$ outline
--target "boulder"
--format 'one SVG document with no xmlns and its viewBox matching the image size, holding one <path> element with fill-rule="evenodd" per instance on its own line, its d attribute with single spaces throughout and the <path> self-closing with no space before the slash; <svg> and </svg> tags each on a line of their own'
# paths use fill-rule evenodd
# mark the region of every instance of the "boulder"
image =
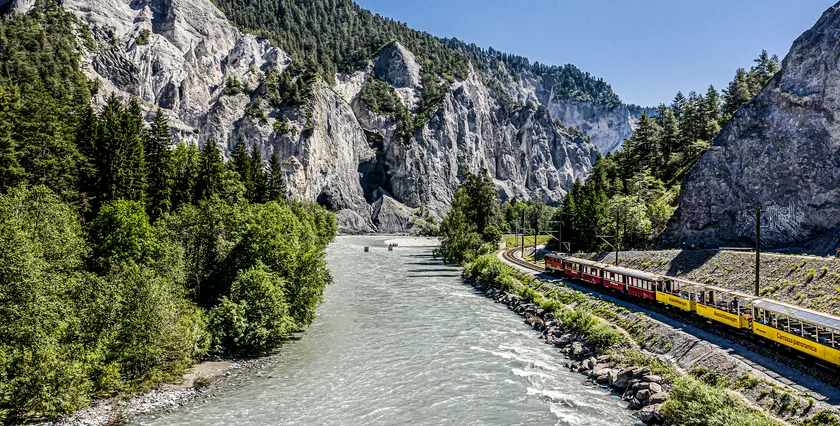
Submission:
<svg viewBox="0 0 840 426">
<path fill-rule="evenodd" d="M 649 403 L 652 404 L 660 404 L 666 401 L 667 397 L 667 394 L 663 392 L 658 392 L 660 393 L 655 393 L 649 396 Z"/>
<path fill-rule="evenodd" d="M 651 391 L 647 389 L 642 389 L 638 391 L 637 391 L 635 395 L 636 399 L 640 401 L 646 401 L 650 398 L 651 394 Z"/>
<path fill-rule="evenodd" d="M 660 384 L 652 382 L 649 383 L 649 388 L 647 389 L 650 389 L 651 393 L 655 394 L 656 393 L 661 393 L 663 390 Z"/>
<path fill-rule="evenodd" d="M 636 368 L 633 373 L 633 378 L 640 379 L 647 375 L 651 375 L 651 369 L 648 367 L 643 367 L 641 368 Z"/>
<path fill-rule="evenodd" d="M 608 378 L 608 385 L 613 388 L 614 384 L 618 381 L 618 372 L 615 370 L 611 369 L 606 373 Z"/>
<path fill-rule="evenodd" d="M 649 382 L 660 383 L 662 382 L 662 378 L 660 376 L 656 375 L 646 375 L 642 377 L 642 381 Z"/>
<path fill-rule="evenodd" d="M 644 424 L 649 425 L 665 425 L 666 418 L 660 413 L 658 411 L 659 406 L 657 405 L 655 406 L 650 406 L 643 408 L 639 415 L 640 419 Z"/>
<path fill-rule="evenodd" d="M 609 374 L 602 374 L 598 376 L 597 376 L 594 382 L 600 385 L 609 385 Z"/>
<path fill-rule="evenodd" d="M 571 343 L 571 347 L 569 353 L 571 357 L 577 359 L 583 354 L 585 350 L 583 344 L 580 342 L 576 342 Z"/>
</svg>

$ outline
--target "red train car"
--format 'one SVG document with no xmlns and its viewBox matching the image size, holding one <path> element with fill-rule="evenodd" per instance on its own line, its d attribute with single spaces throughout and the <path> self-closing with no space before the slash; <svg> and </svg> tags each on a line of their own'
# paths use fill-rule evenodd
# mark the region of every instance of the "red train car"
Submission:
<svg viewBox="0 0 840 426">
<path fill-rule="evenodd" d="M 546 269 L 552 272 L 561 272 L 570 277 L 579 278 L 588 282 L 631 294 L 640 297 L 656 301 L 656 292 L 657 284 L 660 278 L 656 275 L 621 267 L 611 266 L 588 260 L 570 257 L 565 257 L 551 254 L 546 257 Z"/>
</svg>

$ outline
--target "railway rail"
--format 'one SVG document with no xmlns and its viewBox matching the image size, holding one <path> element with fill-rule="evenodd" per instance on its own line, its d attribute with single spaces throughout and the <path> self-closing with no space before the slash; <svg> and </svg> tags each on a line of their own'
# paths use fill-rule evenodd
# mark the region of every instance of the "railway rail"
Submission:
<svg viewBox="0 0 840 426">
<path fill-rule="evenodd" d="M 698 316 L 696 312 L 676 308 L 668 304 L 657 301 L 656 297 L 642 297 L 591 282 L 583 273 L 578 276 L 562 277 L 578 282 L 588 289 L 600 294 L 611 296 L 644 309 L 652 311 L 693 326 L 745 347 L 753 351 L 791 366 L 798 366 L 799 370 L 820 379 L 833 386 L 840 386 L 840 370 L 837 365 L 786 346 L 774 341 L 763 338 L 751 332 L 747 333 L 744 329 L 733 329 L 727 324 L 715 322 L 704 316 Z M 531 263 L 514 255 L 518 248 L 503 251 L 502 256 L 504 260 L 532 271 L 549 275 L 556 271 Z"/>
</svg>

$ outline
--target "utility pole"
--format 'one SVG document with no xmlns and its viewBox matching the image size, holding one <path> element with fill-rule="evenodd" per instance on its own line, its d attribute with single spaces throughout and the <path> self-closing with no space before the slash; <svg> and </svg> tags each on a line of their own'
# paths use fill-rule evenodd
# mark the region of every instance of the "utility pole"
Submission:
<svg viewBox="0 0 840 426">
<path fill-rule="evenodd" d="M 566 223 L 562 220 L 562 216 L 570 216 L 574 217 L 576 215 L 573 213 L 558 212 L 557 214 L 561 215 L 561 219 L 558 221 L 559 225 L 558 239 L 559 243 L 559 249 L 562 253 L 563 249 L 563 244 L 562 235 L 563 225 Z"/>
<path fill-rule="evenodd" d="M 760 296 L 760 270 L 761 232 L 761 213 L 767 211 L 760 208 L 760 207 L 755 210 L 756 216 L 756 247 L 755 270 L 755 296 Z"/>
<path fill-rule="evenodd" d="M 522 218 L 521 222 L 522 226 L 522 241 L 521 256 L 524 260 L 524 255 L 525 237 L 526 233 L 525 222 L 525 210 L 523 207 L 522 212 Z"/>
<path fill-rule="evenodd" d="M 535 264 L 537 260 L 537 238 L 539 231 L 539 212 L 536 208 L 532 213 L 532 222 L 534 237 L 534 244 L 533 242 L 534 250 L 533 255 Z"/>
<path fill-rule="evenodd" d="M 616 208 L 616 217 L 615 240 L 615 265 L 618 266 L 619 264 L 620 238 L 619 229 L 620 210 Z"/>
</svg>

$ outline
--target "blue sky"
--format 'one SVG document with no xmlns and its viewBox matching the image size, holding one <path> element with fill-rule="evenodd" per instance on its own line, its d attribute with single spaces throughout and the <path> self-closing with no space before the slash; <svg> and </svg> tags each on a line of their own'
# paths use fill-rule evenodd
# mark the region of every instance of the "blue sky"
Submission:
<svg viewBox="0 0 840 426">
<path fill-rule="evenodd" d="M 710 83 L 720 90 L 724 88 L 738 67 L 748 68 L 763 48 L 784 58 L 795 39 L 814 24 L 821 15 L 836 0 L 625 0 L 619 1 L 597 0 L 421 0 L 356 0 L 361 6 L 380 14 L 405 22 L 413 28 L 444 37 L 454 37 L 486 47 L 521 55 L 546 64 L 573 64 L 608 82 L 624 102 L 650 106 L 669 102 L 678 90 L 704 92 Z"/>
</svg>

